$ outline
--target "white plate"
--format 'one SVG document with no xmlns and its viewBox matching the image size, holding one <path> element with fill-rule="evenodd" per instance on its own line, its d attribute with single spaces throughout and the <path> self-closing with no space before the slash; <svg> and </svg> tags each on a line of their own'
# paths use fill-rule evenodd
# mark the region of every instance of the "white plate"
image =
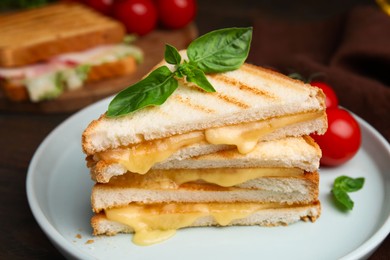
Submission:
<svg viewBox="0 0 390 260">
<path fill-rule="evenodd" d="M 179 230 L 174 237 L 160 244 L 144 247 L 134 245 L 131 241 L 131 235 L 119 235 L 112 237 L 92 237 L 89 221 L 92 214 L 89 201 L 92 184 L 80 145 L 82 132 L 90 121 L 96 118 L 107 109 L 109 99 L 105 99 L 79 112 L 61 124 L 45 139 L 36 152 L 29 167 L 26 186 L 29 203 L 33 213 L 40 226 L 56 247 L 68 258 L 91 259 L 202 259 L 273 259 L 355 259 L 367 257 L 384 239 L 390 231 L 390 169 L 390 146 L 382 136 L 368 124 L 357 117 L 362 130 L 363 142 L 362 147 L 354 159 L 340 167 L 329 169 L 321 169 L 320 192 L 320 199 L 322 203 L 322 216 L 314 223 L 301 222 L 285 227 L 236 227 L 214 228 L 195 228 Z M 333 205 L 330 193 L 334 178 L 341 175 L 347 175 L 353 177 L 366 177 L 364 189 L 350 194 L 356 206 L 351 213 L 342 213 Z"/>
</svg>

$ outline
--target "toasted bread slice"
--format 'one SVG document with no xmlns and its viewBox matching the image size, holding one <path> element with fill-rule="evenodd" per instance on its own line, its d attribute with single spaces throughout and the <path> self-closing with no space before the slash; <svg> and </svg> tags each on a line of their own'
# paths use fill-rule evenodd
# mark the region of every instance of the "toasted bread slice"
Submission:
<svg viewBox="0 0 390 260">
<path fill-rule="evenodd" d="M 321 215 L 321 207 L 319 201 L 312 202 L 314 203 L 306 204 L 274 207 L 270 206 L 256 211 L 249 215 L 244 217 L 235 219 L 225 226 L 240 225 L 250 226 L 253 225 L 267 226 L 268 227 L 273 226 L 288 225 L 301 220 L 305 221 L 309 220 L 313 222 Z M 92 217 L 91 222 L 94 235 L 115 235 L 118 233 L 133 233 L 134 231 L 133 227 L 116 221 L 109 220 L 104 213 L 99 213 Z M 186 227 L 217 226 L 220 226 L 213 216 L 208 215 L 197 218 L 192 224 L 185 226 Z M 176 213 L 180 215 L 180 212 Z M 162 215 L 162 213 L 157 213 Z M 171 215 L 172 211 L 170 211 Z"/>
<path fill-rule="evenodd" d="M 247 202 L 268 203 L 273 202 L 290 204 L 297 203 L 309 203 L 318 199 L 318 190 L 319 176 L 317 172 L 292 175 L 271 177 L 267 176 L 251 179 L 230 187 L 224 187 L 202 181 L 187 182 L 179 185 L 163 173 L 159 173 L 148 175 L 128 174 L 112 178 L 109 183 L 102 184 L 98 183 L 94 185 L 91 198 L 93 211 L 97 213 L 104 209 L 116 207 L 125 206 L 131 203 L 165 203 L 176 202 L 180 203 L 221 202 L 227 203 L 234 202 Z M 233 173 L 226 172 L 226 175 Z"/>
<path fill-rule="evenodd" d="M 235 149 L 231 149 L 189 158 L 183 159 L 170 160 L 155 165 L 153 169 L 196 169 L 219 168 L 250 168 L 269 167 L 298 168 L 309 172 L 318 170 L 319 162 L 322 155 L 321 149 L 310 136 L 303 136 L 301 137 L 285 137 L 287 138 L 259 142 L 251 152 L 246 154 L 241 154 Z"/>
<path fill-rule="evenodd" d="M 237 125 L 239 126 L 249 122 L 264 122 L 264 127 L 272 130 L 259 139 L 275 139 L 287 136 L 299 136 L 316 132 L 321 134 L 327 130 L 327 121 L 325 111 L 324 93 L 319 89 L 269 70 L 245 63 L 240 69 L 234 71 L 206 76 L 217 92 L 211 93 L 206 93 L 198 88 L 190 85 L 185 82 L 181 82 L 178 89 L 168 99 L 163 105 L 156 107 L 151 107 L 137 111 L 129 115 L 117 118 L 109 118 L 104 115 L 92 122 L 83 133 L 82 142 L 83 149 L 86 154 L 90 155 L 107 150 L 158 140 L 195 131 L 203 131 L 207 129 Z M 273 128 L 272 125 L 277 125 L 284 120 L 288 121 L 286 126 Z M 295 116 L 298 121 L 288 124 L 290 118 Z"/>
<path fill-rule="evenodd" d="M 131 56 L 126 57 L 118 60 L 114 62 L 108 62 L 97 65 L 92 66 L 88 73 L 87 82 L 91 82 L 98 81 L 104 79 L 123 76 L 128 75 L 136 71 L 137 67 L 137 63 L 135 58 Z"/>
<path fill-rule="evenodd" d="M 318 145 L 308 135 L 303 137 L 291 137 L 269 141 L 259 142 L 253 151 L 244 155 L 231 148 L 226 150 L 217 151 L 212 153 L 206 144 L 206 151 L 204 151 L 205 155 L 191 157 L 184 159 L 184 155 L 175 154 L 168 160 L 161 163 L 157 163 L 147 174 L 154 170 L 163 169 L 167 170 L 184 169 L 195 169 L 236 168 L 298 168 L 308 172 L 312 172 L 318 169 L 321 156 L 321 151 Z M 92 156 L 87 158 L 91 174 L 92 179 L 101 183 L 105 183 L 109 181 L 111 177 L 125 174 L 128 170 L 126 166 L 120 163 L 116 163 L 112 160 L 105 161 L 104 159 L 94 161 Z M 183 152 L 187 149 L 185 148 L 179 152 Z M 190 157 L 193 153 L 187 153 Z M 220 148 L 219 146 L 211 146 L 213 147 Z M 197 151 L 201 151 L 200 147 Z"/>
<path fill-rule="evenodd" d="M 28 91 L 20 81 L 18 82 L 9 81 L 2 79 L 0 79 L 0 84 L 1 90 L 6 98 L 13 101 L 24 101 L 29 99 Z"/>
<path fill-rule="evenodd" d="M 108 17 L 102 15 L 84 5 L 73 3 L 67 3 L 61 2 L 42 7 L 0 16 L 0 26 L 1 30 L 0 45 L 0 67 L 12 67 L 30 64 L 47 59 L 55 55 L 68 52 L 81 51 L 102 44 L 118 43 L 122 40 L 125 34 L 125 29 L 123 25 L 116 21 Z"/>
</svg>

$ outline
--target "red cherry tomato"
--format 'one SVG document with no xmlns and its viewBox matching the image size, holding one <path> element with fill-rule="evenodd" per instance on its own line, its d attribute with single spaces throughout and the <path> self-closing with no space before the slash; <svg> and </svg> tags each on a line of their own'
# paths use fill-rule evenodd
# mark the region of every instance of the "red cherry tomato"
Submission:
<svg viewBox="0 0 390 260">
<path fill-rule="evenodd" d="M 312 136 L 321 148 L 322 152 L 321 165 L 328 166 L 336 166 L 346 162 L 352 158 L 357 152 L 361 144 L 361 133 L 359 125 L 349 112 L 343 109 L 335 108 L 327 109 L 328 123 L 328 131 L 323 135 L 312 135 Z"/>
<path fill-rule="evenodd" d="M 196 0 L 157 0 L 156 3 L 159 16 L 159 19 L 164 26 L 170 29 L 178 29 L 183 27 L 190 23 L 195 17 L 196 13 Z"/>
<path fill-rule="evenodd" d="M 152 31 L 156 27 L 157 21 L 157 11 L 152 1 L 150 0 L 125 0 L 121 1 L 116 1 L 113 6 L 113 16 L 124 24 L 126 28 L 128 33 L 134 33 L 140 35 L 144 35 Z"/>
<path fill-rule="evenodd" d="M 318 88 L 322 89 L 326 97 L 325 103 L 327 108 L 337 108 L 339 104 L 338 99 L 333 89 L 327 84 L 323 82 L 315 81 L 314 81 L 310 83 L 312 86 L 320 87 Z"/>
<path fill-rule="evenodd" d="M 114 0 L 84 0 L 84 3 L 101 13 L 108 15 L 111 13 L 111 9 L 114 2 Z"/>
</svg>

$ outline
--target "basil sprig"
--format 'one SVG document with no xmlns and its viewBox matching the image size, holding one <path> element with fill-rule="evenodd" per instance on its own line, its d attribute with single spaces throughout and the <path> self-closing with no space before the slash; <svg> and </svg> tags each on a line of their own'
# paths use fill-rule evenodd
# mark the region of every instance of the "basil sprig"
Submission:
<svg viewBox="0 0 390 260">
<path fill-rule="evenodd" d="M 211 32 L 198 38 L 189 45 L 187 52 L 187 54 L 191 64 L 193 64 L 205 73 L 218 73 L 238 69 L 243 63 L 248 56 L 252 34 L 252 28 L 238 28 L 236 29 L 223 29 Z"/>
<path fill-rule="evenodd" d="M 354 203 L 350 197 L 349 198 L 348 192 L 354 192 L 359 190 L 363 187 L 365 179 L 363 178 L 356 178 L 356 179 L 346 176 L 341 176 L 337 178 L 336 178 L 333 186 L 332 193 L 337 202 L 341 205 L 346 209 L 351 210 L 353 209 Z"/>
<path fill-rule="evenodd" d="M 178 79 L 183 77 L 187 81 L 193 83 L 200 88 L 207 92 L 214 92 L 216 91 L 206 77 L 205 73 L 219 73 L 234 70 L 240 67 L 245 61 L 249 52 L 252 35 L 252 28 L 230 28 L 213 31 L 200 37 L 195 40 L 188 46 L 187 51 L 188 60 L 183 60 L 180 54 L 176 48 L 167 44 L 165 48 L 164 57 L 167 63 L 175 66 L 173 72 L 166 66 L 162 66 L 154 70 L 146 77 L 140 81 L 118 93 L 110 103 L 106 115 L 109 117 L 118 117 L 123 116 L 148 106 L 163 104 L 168 98 L 178 87 Z"/>
</svg>

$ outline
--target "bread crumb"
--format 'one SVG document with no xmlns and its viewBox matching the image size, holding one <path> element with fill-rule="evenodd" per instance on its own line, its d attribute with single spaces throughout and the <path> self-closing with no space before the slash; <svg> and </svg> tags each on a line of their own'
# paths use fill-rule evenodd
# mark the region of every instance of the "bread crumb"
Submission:
<svg viewBox="0 0 390 260">
<path fill-rule="evenodd" d="M 82 238 L 81 234 L 77 234 L 76 237 L 76 238 L 81 239 Z"/>
<path fill-rule="evenodd" d="M 94 243 L 94 240 L 88 240 L 84 243 L 86 244 L 90 244 Z"/>
</svg>

